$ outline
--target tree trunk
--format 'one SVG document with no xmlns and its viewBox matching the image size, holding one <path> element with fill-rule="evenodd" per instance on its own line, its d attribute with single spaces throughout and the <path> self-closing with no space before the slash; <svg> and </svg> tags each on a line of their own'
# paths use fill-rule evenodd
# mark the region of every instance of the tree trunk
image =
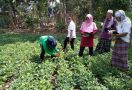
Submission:
<svg viewBox="0 0 132 90">
<path fill-rule="evenodd" d="M 67 7 L 66 3 L 67 4 L 66 0 L 64 0 L 63 4 L 64 10 L 64 16 L 66 26 L 67 24 L 67 18 L 66 20 L 67 13 L 67 9 L 66 5 Z"/>
<path fill-rule="evenodd" d="M 16 28 L 17 22 L 16 15 L 16 11 L 14 3 L 11 1 L 10 1 L 9 5 L 10 3 L 10 11 L 11 23 L 11 28 L 14 29 Z"/>
<path fill-rule="evenodd" d="M 131 29 L 130 40 L 130 46 L 132 49 L 132 27 Z"/>
<path fill-rule="evenodd" d="M 10 23 L 9 28 L 10 26 L 11 30 L 14 30 L 16 28 L 15 25 L 12 14 L 12 11 L 10 7 L 9 13 L 10 19 Z"/>
<path fill-rule="evenodd" d="M 92 9 L 93 1 L 94 0 L 88 0 L 89 9 L 89 13 L 92 14 L 93 12 L 93 7 Z"/>
<path fill-rule="evenodd" d="M 131 26 L 131 30 L 130 39 L 130 46 L 132 49 L 132 28 Z M 130 2 L 130 10 L 132 10 L 132 1 L 130 0 L 129 0 Z"/>
</svg>

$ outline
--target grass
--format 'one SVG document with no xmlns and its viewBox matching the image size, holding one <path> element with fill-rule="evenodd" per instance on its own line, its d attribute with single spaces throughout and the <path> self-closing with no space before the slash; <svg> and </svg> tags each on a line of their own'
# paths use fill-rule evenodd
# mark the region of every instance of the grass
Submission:
<svg viewBox="0 0 132 90">
<path fill-rule="evenodd" d="M 111 54 L 111 52 L 109 53 L 98 55 L 92 57 L 87 55 L 87 51 L 85 48 L 85 57 L 81 58 L 75 54 L 78 50 L 80 41 L 79 36 L 76 40 L 76 42 L 75 51 L 71 51 L 69 45 L 68 46 L 68 50 L 66 54 L 64 54 L 61 50 L 60 54 L 61 53 L 60 57 L 55 59 L 54 62 L 47 54 L 46 60 L 41 63 L 39 60 L 39 55 L 40 51 L 39 44 L 39 35 L 23 34 L 1 34 L 0 37 L 0 86 L 0 90 L 4 88 L 8 88 L 10 90 L 51 90 L 54 88 L 57 90 L 72 90 L 76 89 L 83 90 L 130 90 L 132 89 L 131 84 L 132 86 L 132 49 L 129 49 L 129 68 L 130 66 L 128 73 L 124 73 L 110 66 Z M 62 49 L 61 48 L 64 39 L 64 35 L 56 35 L 55 37 L 57 38 L 58 42 L 58 48 Z M 56 82 L 55 84 L 51 83 L 51 78 L 53 77 L 53 73 L 57 75 Z M 96 42 L 97 44 L 97 40 L 95 40 Z"/>
</svg>

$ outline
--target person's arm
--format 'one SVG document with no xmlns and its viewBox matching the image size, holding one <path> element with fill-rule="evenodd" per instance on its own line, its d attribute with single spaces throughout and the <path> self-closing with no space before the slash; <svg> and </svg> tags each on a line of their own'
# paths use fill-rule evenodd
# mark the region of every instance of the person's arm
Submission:
<svg viewBox="0 0 132 90">
<path fill-rule="evenodd" d="M 115 30 L 109 30 L 108 33 L 109 34 L 113 35 L 115 33 L 112 33 L 117 31 Z"/>
<path fill-rule="evenodd" d="M 97 27 L 95 23 L 94 22 L 93 30 L 93 34 L 96 34 L 97 30 Z"/>
<path fill-rule="evenodd" d="M 53 56 L 58 57 L 60 56 L 60 53 L 58 49 L 56 47 L 55 50 L 56 51 L 53 55 Z"/>
<path fill-rule="evenodd" d="M 114 20 L 112 25 L 111 26 L 111 30 L 116 30 L 117 22 L 118 21 Z"/>
<path fill-rule="evenodd" d="M 111 30 L 108 30 L 108 34 L 110 34 L 114 36 L 116 34 L 118 34 L 117 29 L 117 21 L 114 20 L 112 27 L 111 25 Z"/>
<path fill-rule="evenodd" d="M 41 48 L 42 47 L 43 39 L 41 35 L 39 42 Z"/>
<path fill-rule="evenodd" d="M 80 29 L 80 34 L 83 35 L 84 35 L 84 32 L 82 31 L 83 27 L 83 23 L 82 22 Z"/>
<path fill-rule="evenodd" d="M 93 34 L 96 34 L 97 30 L 98 29 L 94 30 L 93 29 Z"/>
<path fill-rule="evenodd" d="M 119 34 L 114 34 L 114 36 L 119 37 L 123 37 L 127 35 L 129 33 L 117 33 Z"/>
<path fill-rule="evenodd" d="M 131 24 L 129 23 L 124 23 L 122 26 L 122 32 L 114 35 L 117 37 L 123 37 L 130 33 L 131 28 Z"/>
</svg>

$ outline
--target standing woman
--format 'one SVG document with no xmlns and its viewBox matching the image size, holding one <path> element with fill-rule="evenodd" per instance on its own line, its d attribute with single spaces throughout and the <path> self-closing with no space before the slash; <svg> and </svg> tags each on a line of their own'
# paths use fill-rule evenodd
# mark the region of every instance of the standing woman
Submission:
<svg viewBox="0 0 132 90">
<path fill-rule="evenodd" d="M 116 39 L 112 55 L 112 60 L 111 62 L 112 66 L 116 67 L 124 71 L 128 70 L 128 47 L 130 40 L 131 24 L 131 23 L 130 19 L 126 16 L 124 11 L 122 10 L 118 10 L 115 14 L 115 16 L 118 22 L 117 25 L 116 29 L 117 27 L 117 33 L 119 34 L 115 34 L 113 35 L 117 38 Z"/>
<path fill-rule="evenodd" d="M 108 10 L 106 14 L 106 17 L 104 21 L 101 34 L 99 42 L 96 47 L 95 51 L 96 53 L 100 53 L 109 52 L 111 47 L 111 42 L 112 36 L 109 34 L 108 33 L 109 30 L 115 30 L 116 26 L 116 21 L 113 16 L 113 10 Z"/>
<path fill-rule="evenodd" d="M 89 55 L 93 56 L 91 55 L 93 55 L 93 51 L 94 39 L 94 34 L 96 33 L 97 29 L 96 25 L 93 21 L 93 16 L 91 14 L 87 14 L 86 16 L 86 20 L 82 23 L 80 30 L 81 34 L 81 42 L 80 47 L 79 56 L 82 56 L 84 51 L 85 47 L 89 47 Z"/>
<path fill-rule="evenodd" d="M 73 49 L 74 51 L 74 43 L 76 36 L 76 25 L 72 18 L 73 17 L 68 17 L 68 27 L 67 32 L 68 30 L 67 36 L 64 41 L 64 46 L 63 48 L 64 52 L 67 46 L 67 43 L 70 43 L 72 51 Z"/>
</svg>

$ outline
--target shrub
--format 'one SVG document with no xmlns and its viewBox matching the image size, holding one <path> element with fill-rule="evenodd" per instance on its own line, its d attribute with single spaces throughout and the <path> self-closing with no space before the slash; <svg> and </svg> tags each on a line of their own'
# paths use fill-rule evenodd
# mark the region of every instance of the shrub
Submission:
<svg viewBox="0 0 132 90">
<path fill-rule="evenodd" d="M 62 20 L 58 19 L 56 22 L 56 27 L 57 31 L 62 32 L 62 30 L 66 29 L 65 28 L 65 22 Z"/>
<path fill-rule="evenodd" d="M 35 23 L 36 25 L 39 21 L 39 19 L 37 18 L 35 18 L 31 16 L 27 16 L 25 19 L 25 23 L 26 23 L 28 27 L 33 28 L 35 27 Z"/>
</svg>

